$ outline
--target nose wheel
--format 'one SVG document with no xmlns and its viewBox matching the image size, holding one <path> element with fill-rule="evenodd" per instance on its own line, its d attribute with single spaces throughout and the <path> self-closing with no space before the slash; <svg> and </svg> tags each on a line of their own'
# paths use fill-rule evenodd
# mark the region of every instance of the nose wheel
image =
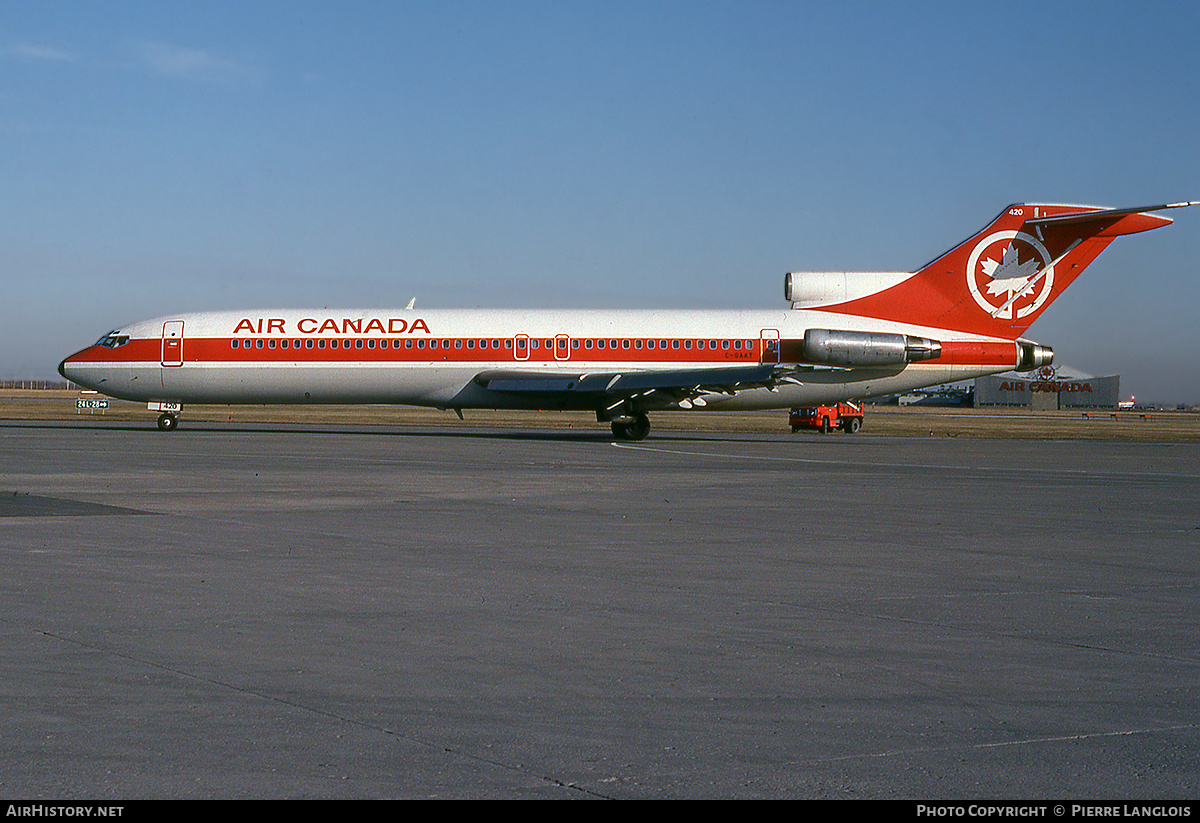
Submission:
<svg viewBox="0 0 1200 823">
<path fill-rule="evenodd" d="M 162 413 L 157 420 L 157 426 L 160 431 L 167 432 L 175 431 L 178 426 L 178 415 L 170 413 Z"/>
</svg>

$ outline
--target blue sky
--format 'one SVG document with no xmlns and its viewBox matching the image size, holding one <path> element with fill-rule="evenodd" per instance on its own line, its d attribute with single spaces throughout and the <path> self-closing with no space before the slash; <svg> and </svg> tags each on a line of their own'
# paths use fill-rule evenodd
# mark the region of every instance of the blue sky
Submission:
<svg viewBox="0 0 1200 823">
<path fill-rule="evenodd" d="M 783 307 L 782 274 L 789 270 L 903 270 L 915 268 L 979 229 L 1010 202 L 1031 201 L 1127 206 L 1200 199 L 1200 3 L 1067 3 L 537 2 L 289 2 L 9 2 L 0 9 L 0 276 L 4 289 L 0 377 L 52 377 L 58 360 L 122 323 L 175 312 L 255 306 L 396 306 L 415 296 L 426 307 Z M 1030 337 L 1054 347 L 1061 363 L 1096 374 L 1121 373 L 1123 393 L 1169 402 L 1199 402 L 1200 207 L 1172 212 L 1176 225 L 1116 242 L 1031 330 Z"/>
</svg>

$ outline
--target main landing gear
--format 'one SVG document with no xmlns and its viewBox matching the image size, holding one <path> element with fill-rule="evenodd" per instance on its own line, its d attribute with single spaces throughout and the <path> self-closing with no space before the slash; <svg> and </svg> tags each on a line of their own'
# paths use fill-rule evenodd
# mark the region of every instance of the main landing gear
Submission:
<svg viewBox="0 0 1200 823">
<path fill-rule="evenodd" d="M 644 440 L 650 432 L 650 423 L 646 414 L 638 412 L 623 419 L 615 419 L 611 421 L 611 428 L 614 436 L 621 440 L 637 441 Z"/>
<path fill-rule="evenodd" d="M 157 426 L 160 431 L 167 432 L 175 431 L 178 427 L 178 415 L 170 413 L 162 413 L 157 420 Z"/>
</svg>

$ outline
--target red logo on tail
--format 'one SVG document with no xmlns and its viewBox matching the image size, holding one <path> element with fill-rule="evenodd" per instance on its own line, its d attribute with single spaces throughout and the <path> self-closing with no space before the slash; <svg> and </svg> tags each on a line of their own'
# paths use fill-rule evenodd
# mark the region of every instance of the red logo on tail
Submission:
<svg viewBox="0 0 1200 823">
<path fill-rule="evenodd" d="M 1009 230 L 992 233 L 977 244 L 969 257 L 966 272 L 967 283 L 972 295 L 980 308 L 996 319 L 1007 320 L 1024 317 L 1038 310 L 1053 293 L 1053 269 L 1049 267 L 1052 258 L 1043 243 L 1033 236 L 1022 232 Z"/>
</svg>

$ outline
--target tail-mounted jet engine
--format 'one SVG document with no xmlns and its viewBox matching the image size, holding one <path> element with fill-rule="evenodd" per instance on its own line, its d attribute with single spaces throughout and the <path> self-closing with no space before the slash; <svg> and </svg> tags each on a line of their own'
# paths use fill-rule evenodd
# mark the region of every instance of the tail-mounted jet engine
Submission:
<svg viewBox="0 0 1200 823">
<path fill-rule="evenodd" d="M 804 333 L 803 354 L 806 361 L 824 365 L 840 367 L 877 367 L 901 365 L 914 362 L 936 359 L 941 356 L 942 344 L 937 340 L 895 333 L 874 333 L 843 330 L 809 329 Z"/>
<path fill-rule="evenodd" d="M 1023 340 L 1018 340 L 1020 355 L 1020 362 L 1016 371 L 1031 371 L 1044 366 L 1051 365 L 1053 361 L 1053 348 Z"/>
</svg>

